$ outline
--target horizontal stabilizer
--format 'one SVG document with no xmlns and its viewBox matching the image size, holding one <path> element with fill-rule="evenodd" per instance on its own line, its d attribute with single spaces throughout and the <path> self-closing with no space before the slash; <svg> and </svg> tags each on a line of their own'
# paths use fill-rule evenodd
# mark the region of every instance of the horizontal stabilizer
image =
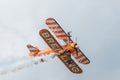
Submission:
<svg viewBox="0 0 120 80">
<path fill-rule="evenodd" d="M 28 43 L 27 48 L 28 48 L 30 52 L 30 56 L 33 56 L 39 52 L 41 51 L 36 47 L 33 46 L 29 44 Z"/>
</svg>

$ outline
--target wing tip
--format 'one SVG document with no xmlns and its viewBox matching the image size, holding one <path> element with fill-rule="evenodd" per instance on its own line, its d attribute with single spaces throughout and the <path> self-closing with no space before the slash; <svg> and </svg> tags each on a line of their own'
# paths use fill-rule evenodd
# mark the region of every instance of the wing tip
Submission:
<svg viewBox="0 0 120 80">
<path fill-rule="evenodd" d="M 50 17 L 45 20 L 56 20 L 54 18 Z"/>
</svg>

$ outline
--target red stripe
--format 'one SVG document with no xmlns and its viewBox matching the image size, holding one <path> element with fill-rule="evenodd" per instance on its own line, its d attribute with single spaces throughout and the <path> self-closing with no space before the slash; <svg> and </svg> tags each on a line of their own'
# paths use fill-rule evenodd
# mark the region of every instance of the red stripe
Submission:
<svg viewBox="0 0 120 80">
<path fill-rule="evenodd" d="M 84 56 L 82 55 L 80 55 L 75 58 L 78 59 Z"/>
<path fill-rule="evenodd" d="M 52 29 L 57 29 L 61 30 L 59 26 L 53 26 L 55 25 L 51 26 L 48 25 L 49 28 Z"/>
<path fill-rule="evenodd" d="M 82 59 L 81 63 L 85 63 L 83 62 L 87 61 L 88 64 L 89 62 L 89 60 L 88 62 L 86 58 L 84 59 Z"/>
<path fill-rule="evenodd" d="M 51 29 L 56 29 L 56 26 L 50 26 L 52 27 L 48 27 Z"/>
<path fill-rule="evenodd" d="M 65 42 L 69 41 L 67 40 L 69 39 L 64 39 Z"/>
<path fill-rule="evenodd" d="M 58 24 L 55 22 L 46 22 L 47 25 Z"/>
<path fill-rule="evenodd" d="M 56 25 L 50 26 L 49 25 L 47 26 L 51 29 L 58 29 L 63 30 L 59 27 L 61 26 L 54 26 Z"/>
<path fill-rule="evenodd" d="M 68 37 L 65 35 L 55 35 L 58 37 Z"/>
<path fill-rule="evenodd" d="M 30 50 L 30 52 L 39 52 L 39 50 Z"/>
<path fill-rule="evenodd" d="M 46 20 L 54 20 L 54 18 L 49 18 Z"/>
<path fill-rule="evenodd" d="M 54 31 L 54 33 L 62 33 L 64 32 L 60 30 L 58 31 Z"/>
</svg>

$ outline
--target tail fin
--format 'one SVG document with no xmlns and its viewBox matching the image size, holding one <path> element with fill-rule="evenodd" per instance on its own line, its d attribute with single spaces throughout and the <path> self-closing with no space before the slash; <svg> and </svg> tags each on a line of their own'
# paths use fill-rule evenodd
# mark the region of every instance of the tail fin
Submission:
<svg viewBox="0 0 120 80">
<path fill-rule="evenodd" d="M 32 56 L 34 56 L 39 52 L 41 51 L 36 47 L 33 46 L 29 44 L 27 46 L 28 50 L 29 48 L 30 54 L 28 55 Z"/>
</svg>

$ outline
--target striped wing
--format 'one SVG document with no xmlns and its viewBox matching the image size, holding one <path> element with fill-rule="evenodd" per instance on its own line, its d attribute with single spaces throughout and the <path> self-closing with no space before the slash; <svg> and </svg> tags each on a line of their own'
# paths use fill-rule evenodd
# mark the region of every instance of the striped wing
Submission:
<svg viewBox="0 0 120 80">
<path fill-rule="evenodd" d="M 57 52 L 58 52 L 58 51 L 63 49 L 60 45 L 51 34 L 48 30 L 44 29 L 42 29 L 42 31 L 41 29 L 39 33 L 40 35 L 43 39 L 48 45 L 50 48 Z M 69 56 L 65 54 L 61 55 L 58 55 L 58 57 L 65 65 L 71 72 L 79 74 L 82 73 L 82 70 L 76 63 L 73 59 L 72 60 L 71 58 L 72 62 L 73 63 L 69 64 L 66 62 L 69 60 Z"/>
<path fill-rule="evenodd" d="M 68 36 L 65 32 L 57 22 L 54 18 L 48 18 L 46 21 L 47 26 L 48 26 L 58 39 L 60 39 L 64 40 L 65 44 L 66 43 L 70 42 L 68 41 L 73 42 L 70 37 L 69 39 Z M 78 57 L 75 53 L 74 51 L 72 54 L 73 56 L 79 63 L 88 64 L 90 63 L 89 59 L 85 56 L 81 50 L 79 48 L 78 53 Z"/>
<path fill-rule="evenodd" d="M 67 43 L 68 41 L 68 37 L 66 33 L 65 32 L 57 22 L 54 18 L 48 18 L 46 21 L 47 26 L 48 26 L 58 39 L 62 39 L 63 40 Z"/>
</svg>

